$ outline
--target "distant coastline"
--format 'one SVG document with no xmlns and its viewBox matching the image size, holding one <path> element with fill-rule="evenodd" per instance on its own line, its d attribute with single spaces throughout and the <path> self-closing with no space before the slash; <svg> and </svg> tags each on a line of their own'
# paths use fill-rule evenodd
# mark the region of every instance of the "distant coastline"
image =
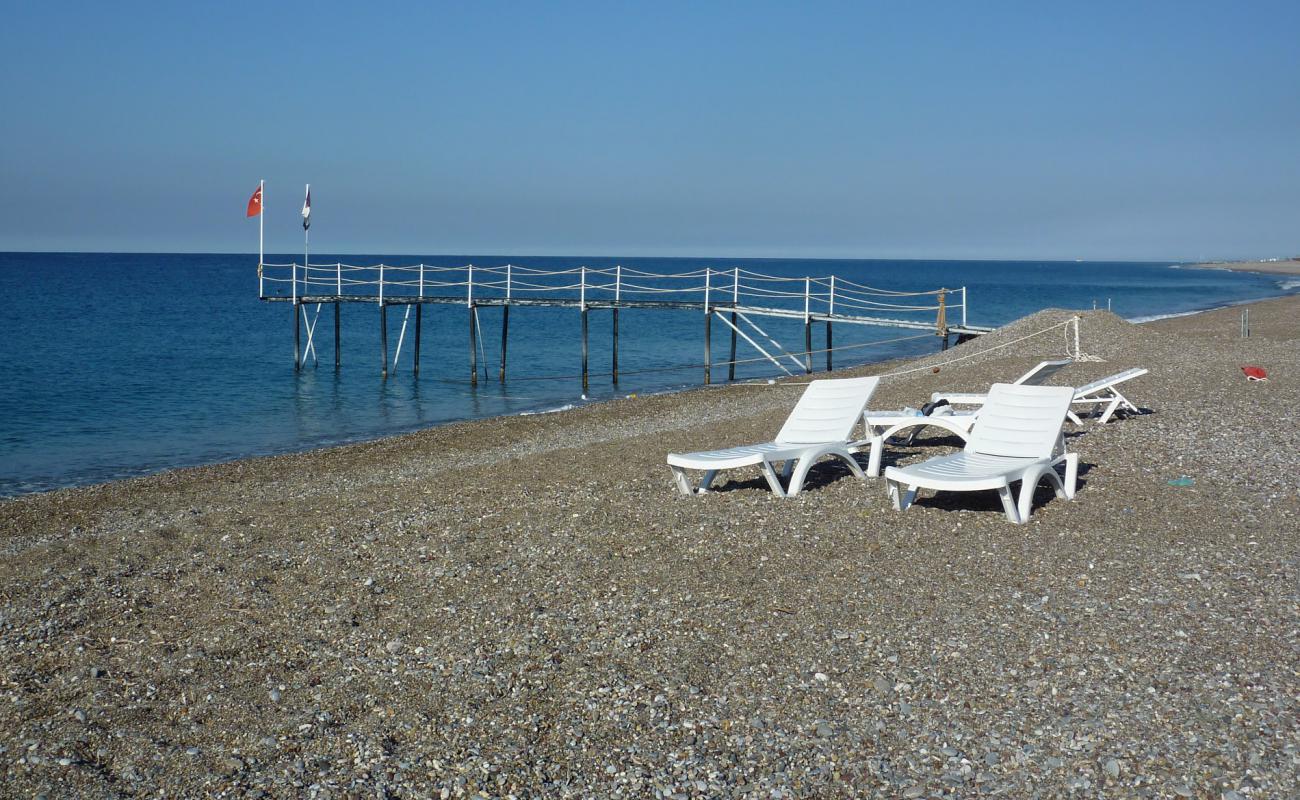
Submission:
<svg viewBox="0 0 1300 800">
<path fill-rule="evenodd" d="M 1238 261 L 1208 262 L 1184 265 L 1185 268 L 1208 269 L 1220 269 L 1232 271 L 1261 273 L 1285 275 L 1300 275 L 1300 258 L 1259 261 Z"/>
</svg>

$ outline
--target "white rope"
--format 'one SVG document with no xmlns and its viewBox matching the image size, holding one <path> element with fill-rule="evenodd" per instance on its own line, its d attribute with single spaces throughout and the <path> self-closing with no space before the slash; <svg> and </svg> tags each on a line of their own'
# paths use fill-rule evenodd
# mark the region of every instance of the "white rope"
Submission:
<svg viewBox="0 0 1300 800">
<path fill-rule="evenodd" d="M 922 371 L 932 371 L 937 368 L 968 360 L 1010 347 L 1025 341 L 1076 323 L 1077 317 L 1065 321 L 1001 344 L 959 356 L 934 364 L 929 364 L 880 374 L 880 377 L 896 377 Z"/>
</svg>

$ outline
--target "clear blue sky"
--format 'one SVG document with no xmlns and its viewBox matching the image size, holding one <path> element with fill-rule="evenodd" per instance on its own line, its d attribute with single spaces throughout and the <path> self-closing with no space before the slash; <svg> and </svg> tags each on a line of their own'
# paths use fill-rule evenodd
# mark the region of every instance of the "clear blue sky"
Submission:
<svg viewBox="0 0 1300 800">
<path fill-rule="evenodd" d="M 256 221 L 243 218 L 244 206 L 259 178 L 267 179 L 267 250 L 292 253 L 302 246 L 299 212 L 304 182 L 313 185 L 313 250 L 362 253 L 1177 259 L 1300 254 L 1300 2 L 908 3 L 233 3 L 30 3 L 7 0 L 0 27 L 0 250 L 257 251 Z"/>
</svg>

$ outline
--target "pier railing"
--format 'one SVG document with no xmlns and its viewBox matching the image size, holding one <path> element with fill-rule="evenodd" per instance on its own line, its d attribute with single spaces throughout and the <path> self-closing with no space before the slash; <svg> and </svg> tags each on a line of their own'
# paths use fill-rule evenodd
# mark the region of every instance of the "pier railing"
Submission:
<svg viewBox="0 0 1300 800">
<path fill-rule="evenodd" d="M 888 321 L 911 327 L 964 328 L 967 323 L 966 287 L 902 292 L 869 286 L 834 276 L 794 277 L 765 274 L 739 268 L 725 270 L 706 268 L 676 273 L 655 273 L 627 267 L 581 267 L 547 270 L 509 264 L 498 266 L 375 265 L 264 263 L 259 282 L 260 298 L 304 302 L 358 301 L 397 304 L 416 302 L 461 302 L 468 306 L 501 304 L 612 307 L 652 306 L 708 309 L 724 307 L 774 312 L 780 316 L 832 317 L 850 321 L 860 317 L 880 319 L 882 314 L 899 317 Z"/>
<path fill-rule="evenodd" d="M 489 266 L 386 265 L 358 266 L 339 262 L 331 264 L 259 264 L 260 299 L 294 303 L 295 365 L 300 366 L 305 353 L 315 360 L 314 336 L 322 305 L 333 305 L 336 365 L 340 364 L 339 311 L 341 303 L 374 303 L 380 306 L 380 336 L 385 376 L 389 369 L 387 322 L 389 306 L 406 306 L 392 367 L 396 366 L 414 308 L 413 362 L 418 373 L 423 307 L 428 304 L 457 304 L 469 309 L 471 382 L 476 384 L 481 345 L 479 309 L 494 307 L 502 308 L 500 380 L 504 380 L 509 313 L 511 306 L 571 307 L 581 310 L 582 384 L 588 385 L 588 310 L 609 309 L 612 313 L 612 377 L 618 381 L 618 314 L 622 308 L 686 309 L 704 312 L 704 377 L 710 383 L 712 366 L 711 324 L 715 318 L 730 331 L 728 378 L 735 378 L 737 340 L 742 339 L 781 371 L 813 371 L 813 353 L 824 353 L 827 371 L 832 370 L 832 323 L 903 328 L 941 337 L 945 348 L 950 334 L 971 335 L 988 330 L 967 324 L 967 292 L 965 287 L 912 291 L 882 289 L 832 275 L 798 277 L 766 274 L 736 267 L 731 269 L 704 268 L 675 273 L 651 272 L 624 266 L 541 269 L 510 264 Z M 754 320 L 758 317 L 786 318 L 803 322 L 803 348 L 785 348 Z M 826 347 L 813 349 L 813 323 L 824 323 Z M 302 326 L 307 332 L 306 350 L 299 347 Z"/>
</svg>

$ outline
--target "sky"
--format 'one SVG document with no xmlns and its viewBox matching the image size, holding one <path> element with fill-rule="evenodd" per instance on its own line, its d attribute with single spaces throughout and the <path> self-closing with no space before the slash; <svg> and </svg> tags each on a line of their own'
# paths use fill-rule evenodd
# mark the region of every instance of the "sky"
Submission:
<svg viewBox="0 0 1300 800">
<path fill-rule="evenodd" d="M 34 3 L 0 0 L 0 250 L 257 253 L 257 222 L 243 216 L 250 193 L 265 179 L 267 252 L 300 252 L 303 184 L 313 185 L 312 250 L 328 253 L 906 258 L 1179 260 L 1292 256 L 1300 247 L 1300 2 L 937 2 L 243 3 Z"/>
</svg>

